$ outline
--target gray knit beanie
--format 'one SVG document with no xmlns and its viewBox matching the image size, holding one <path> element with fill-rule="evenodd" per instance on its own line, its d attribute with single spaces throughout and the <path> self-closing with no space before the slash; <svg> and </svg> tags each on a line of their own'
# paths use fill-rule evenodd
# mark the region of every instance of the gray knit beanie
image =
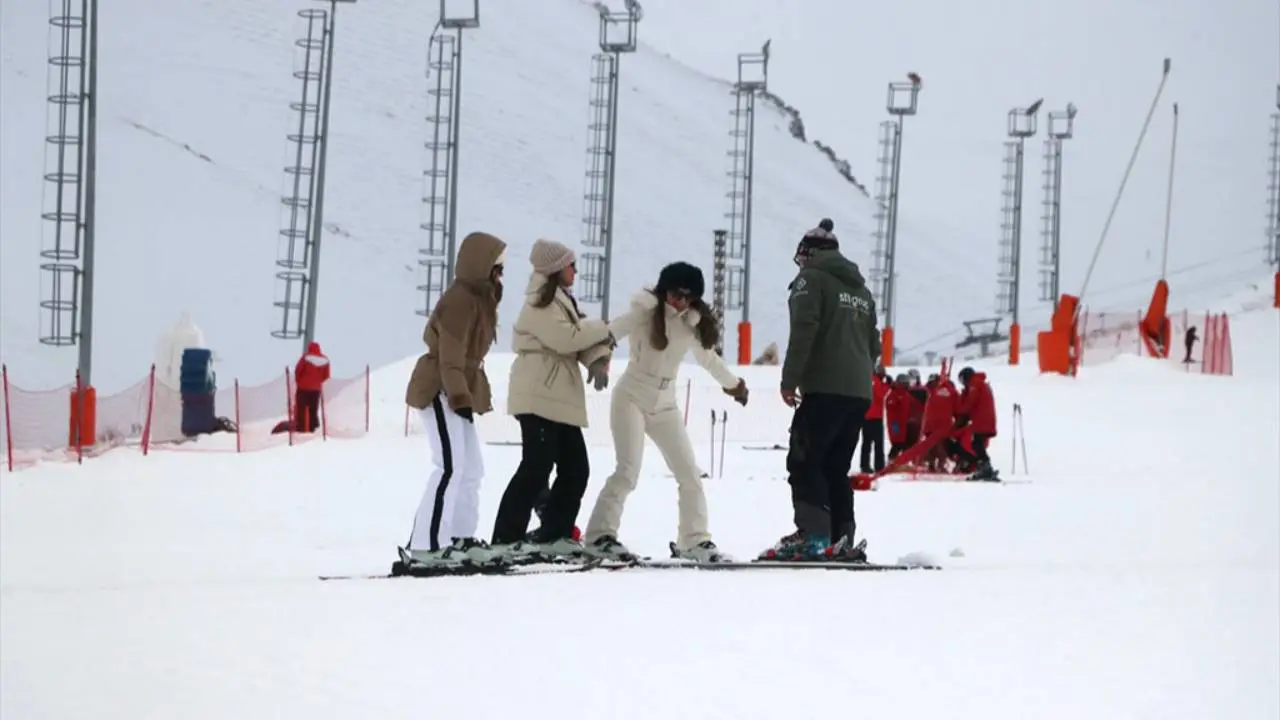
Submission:
<svg viewBox="0 0 1280 720">
<path fill-rule="evenodd" d="M 564 269 L 577 261 L 573 250 L 566 246 L 553 240 L 543 239 L 537 239 L 534 243 L 530 255 L 530 261 L 535 272 L 549 276 Z"/>
</svg>

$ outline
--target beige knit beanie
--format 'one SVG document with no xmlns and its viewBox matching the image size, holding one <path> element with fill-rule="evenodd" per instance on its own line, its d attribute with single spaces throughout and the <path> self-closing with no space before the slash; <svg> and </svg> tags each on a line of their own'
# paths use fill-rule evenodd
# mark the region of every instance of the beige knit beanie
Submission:
<svg viewBox="0 0 1280 720">
<path fill-rule="evenodd" d="M 530 261 L 535 272 L 549 276 L 564 269 L 576 261 L 576 256 L 573 250 L 563 244 L 547 239 L 537 239 L 534 243 L 530 255 Z"/>
</svg>

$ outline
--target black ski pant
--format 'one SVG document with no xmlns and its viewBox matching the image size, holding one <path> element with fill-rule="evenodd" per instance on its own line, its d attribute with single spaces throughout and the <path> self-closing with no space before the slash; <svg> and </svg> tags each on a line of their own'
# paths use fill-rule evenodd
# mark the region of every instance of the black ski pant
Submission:
<svg viewBox="0 0 1280 720">
<path fill-rule="evenodd" d="M 582 428 L 549 420 L 533 414 L 521 414 L 516 416 L 521 428 L 522 459 L 501 500 L 493 534 L 493 544 L 525 540 L 533 510 L 546 490 L 554 467 L 556 478 L 545 498 L 545 506 L 542 511 L 542 531 L 548 539 L 570 537 L 589 479 L 589 461 Z"/>
<path fill-rule="evenodd" d="M 787 461 L 796 528 L 811 536 L 830 536 L 833 542 L 843 536 L 853 538 L 856 527 L 853 493 L 849 473 L 861 425 L 870 404 L 869 399 L 835 395 L 811 393 L 805 394 L 793 417 Z"/>
<path fill-rule="evenodd" d="M 297 390 L 295 394 L 295 407 L 294 430 L 301 433 L 311 433 L 320 427 L 321 399 L 321 391 Z"/>
<path fill-rule="evenodd" d="M 885 451 L 884 447 L 885 431 L 883 419 L 877 418 L 875 419 L 864 419 L 861 426 L 861 444 L 860 469 L 864 474 L 882 470 L 885 466 Z M 872 457 L 874 453 L 874 467 L 872 463 Z"/>
<path fill-rule="evenodd" d="M 987 450 L 989 442 L 993 436 L 989 434 L 984 434 L 974 433 L 972 443 L 974 453 L 980 465 L 990 466 L 990 459 Z"/>
</svg>

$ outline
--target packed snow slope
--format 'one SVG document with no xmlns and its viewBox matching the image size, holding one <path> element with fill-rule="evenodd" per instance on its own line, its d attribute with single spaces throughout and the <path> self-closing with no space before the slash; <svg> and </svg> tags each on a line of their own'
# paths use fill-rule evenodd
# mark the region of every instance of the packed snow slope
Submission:
<svg viewBox="0 0 1280 720">
<path fill-rule="evenodd" d="M 1113 302 L 1144 308 L 1160 268 L 1174 102 L 1180 110 L 1169 261 L 1175 301 L 1196 308 L 1183 293 L 1250 276 L 1265 259 L 1267 161 L 1278 65 L 1280 6 L 1268 0 L 1237 0 L 1227 5 L 1194 0 L 1078 0 L 1065 13 L 1052 3 L 993 0 L 941 3 L 926 0 L 862 3 L 839 0 L 648 0 L 641 41 L 707 73 L 732 74 L 737 53 L 754 51 L 771 38 L 770 88 L 800 109 L 809 135 L 837 148 L 865 183 L 874 180 L 877 124 L 885 120 L 886 85 L 914 70 L 923 78 L 918 114 L 907 120 L 902 161 L 901 216 L 974 256 L 985 302 L 995 302 L 1007 112 L 1044 98 L 1037 135 L 1026 143 L 1021 310 L 1023 324 L 1046 319 L 1053 308 L 1038 297 L 1046 113 L 1078 107 L 1074 136 L 1064 146 L 1062 200 L 1062 289 L 1077 293 L 1160 78 L 1161 58 L 1171 57 L 1173 68 L 1088 290 L 1094 309 Z M 905 279 L 918 273 L 922 255 L 899 258 L 897 269 Z"/>
<path fill-rule="evenodd" d="M 288 104 L 301 92 L 291 73 L 300 61 L 293 41 L 303 34 L 295 0 L 225 3 L 202 0 L 119 0 L 104 12 L 101 30 L 100 117 L 95 383 L 103 392 L 121 388 L 144 375 L 158 335 L 188 309 L 222 359 L 218 374 L 257 383 L 297 357 L 301 344 L 270 339 L 269 330 L 279 325 L 274 275 L 288 145 L 285 135 L 297 128 Z M 342 375 L 402 358 L 420 347 L 418 248 L 427 241 L 422 230 L 426 124 L 426 50 L 439 4 L 414 0 L 383 0 L 339 8 L 317 336 Z M 581 239 L 591 57 L 597 51 L 598 14 L 578 0 L 486 0 L 481 27 L 466 38 L 459 231 L 488 230 L 510 242 L 509 278 L 522 289 L 531 242 L 542 235 L 578 246 Z M 622 58 L 613 301 L 615 309 L 669 261 L 688 260 L 712 269 L 712 229 L 725 226 L 731 97 L 727 85 L 647 48 Z M 27 388 L 70 383 L 77 352 L 38 347 L 40 217 L 46 109 L 46 2 L 6 3 L 0 34 L 0 160 L 0 282 L 3 310 L 3 357 L 14 381 Z M 800 235 L 824 216 L 832 217 L 852 256 L 868 270 L 872 203 L 835 171 L 826 156 L 788 135 L 789 117 L 762 103 L 756 144 L 754 317 L 756 345 L 785 340 L 784 291 L 795 270 L 790 258 Z M 921 338 L 987 306 L 983 276 L 956 271 L 964 252 L 939 255 L 935 245 L 913 243 L 912 227 L 903 227 L 903 254 L 924 266 L 903 279 L 901 318 Z M 521 294 L 511 291 L 502 312 L 510 318 Z"/>
<path fill-rule="evenodd" d="M 1280 718 L 1274 679 L 1280 675 L 1280 464 L 1274 439 L 1280 431 L 1280 314 L 1270 311 L 1243 315 L 1237 324 L 1237 377 L 1190 376 L 1135 357 L 1088 369 L 1080 378 L 1040 377 L 1025 368 L 989 368 L 1003 423 L 992 453 L 1009 485 L 885 481 L 877 491 L 857 495 L 860 530 L 877 560 L 920 551 L 943 561 L 945 570 L 894 574 L 638 571 L 546 577 L 317 581 L 317 574 L 384 571 L 406 537 L 431 461 L 424 437 L 402 435 L 404 362 L 375 374 L 376 426 L 372 437 L 238 455 L 119 450 L 81 466 L 49 464 L 2 478 L 0 499 L 0 716 L 129 718 L 562 717 L 567 709 L 587 717 L 807 718 L 849 714 L 880 718 L 1017 719 L 1140 718 Z M 782 453 L 746 449 L 762 441 L 786 442 L 787 415 L 776 396 L 776 368 L 743 368 L 754 393 L 747 409 L 728 403 L 698 368 L 685 367 L 694 387 L 689 422 L 702 457 L 709 457 L 708 412 L 728 408 L 725 472 L 707 481 L 713 533 L 723 549 L 750 557 L 790 529 Z M 622 528 L 625 541 L 643 552 L 660 555 L 675 529 L 675 492 L 657 451 L 651 447 Z M 517 447 L 486 446 L 481 533 L 487 533 L 502 491 L 519 458 Z M 592 395 L 593 476 L 581 517 L 585 516 L 613 462 L 602 426 L 604 393 Z M 1030 474 L 1010 466 L 1009 407 L 1024 406 Z M 490 362 L 500 410 L 479 422 L 485 440 L 505 441 L 503 358 Z"/>
</svg>

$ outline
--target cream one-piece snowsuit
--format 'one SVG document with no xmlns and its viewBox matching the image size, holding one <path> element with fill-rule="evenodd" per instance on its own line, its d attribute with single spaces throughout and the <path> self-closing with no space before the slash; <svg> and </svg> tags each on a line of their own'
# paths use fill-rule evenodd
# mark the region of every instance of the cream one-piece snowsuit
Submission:
<svg viewBox="0 0 1280 720">
<path fill-rule="evenodd" d="M 616 468 L 599 494 L 589 520 L 584 539 L 588 545 L 603 536 L 617 537 L 626 498 L 635 489 L 640 472 L 646 435 L 654 441 L 677 482 L 679 521 L 677 547 L 685 551 L 710 539 L 705 494 L 694 452 L 676 398 L 676 381 L 680 363 L 688 351 L 726 389 L 737 387 L 739 379 L 714 350 L 701 347 L 695 329 L 700 315 L 694 310 L 679 311 L 664 303 L 668 344 L 665 350 L 657 350 L 651 343 L 651 324 L 659 299 L 649 291 L 642 291 L 633 297 L 627 312 L 610 323 L 610 329 L 617 342 L 630 335 L 630 350 L 627 366 L 612 392 L 610 422 L 616 457 Z"/>
</svg>

